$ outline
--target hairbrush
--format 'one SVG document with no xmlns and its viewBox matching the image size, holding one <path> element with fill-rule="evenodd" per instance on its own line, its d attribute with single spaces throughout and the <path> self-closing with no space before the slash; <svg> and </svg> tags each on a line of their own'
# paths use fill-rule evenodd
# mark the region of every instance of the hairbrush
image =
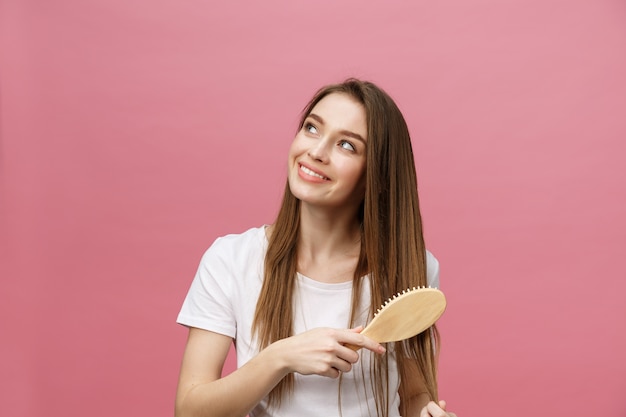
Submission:
<svg viewBox="0 0 626 417">
<path fill-rule="evenodd" d="M 443 293 L 439 289 L 428 287 L 413 287 L 395 295 L 384 303 L 376 312 L 373 319 L 360 333 L 380 343 L 394 342 L 404 340 L 419 334 L 434 324 L 444 312 L 446 307 L 446 299 Z M 347 344 L 346 346 L 354 350 L 359 350 L 360 346 Z"/>
</svg>

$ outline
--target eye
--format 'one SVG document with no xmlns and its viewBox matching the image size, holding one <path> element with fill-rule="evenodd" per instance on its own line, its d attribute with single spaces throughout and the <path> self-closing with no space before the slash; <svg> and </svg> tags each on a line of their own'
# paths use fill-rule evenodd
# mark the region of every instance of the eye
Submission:
<svg viewBox="0 0 626 417">
<path fill-rule="evenodd" d="M 304 128 L 306 132 L 313 134 L 317 134 L 318 132 L 317 128 L 312 124 L 310 123 L 305 123 Z"/>
<path fill-rule="evenodd" d="M 356 149 L 353 144 L 346 140 L 341 140 L 339 144 L 340 147 L 349 151 L 353 151 L 352 152 L 356 151 Z"/>
</svg>

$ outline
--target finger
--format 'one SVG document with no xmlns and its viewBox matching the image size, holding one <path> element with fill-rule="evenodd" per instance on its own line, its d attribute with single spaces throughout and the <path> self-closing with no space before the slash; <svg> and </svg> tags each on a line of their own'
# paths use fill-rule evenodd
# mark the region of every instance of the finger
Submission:
<svg viewBox="0 0 626 417">
<path fill-rule="evenodd" d="M 315 364 L 311 364 L 310 372 L 303 373 L 306 375 L 315 374 L 322 376 L 333 378 L 337 378 L 341 372 L 347 372 L 351 370 L 351 365 L 348 363 L 338 358 L 333 354 L 328 356 L 324 358 L 318 358 Z"/>
<path fill-rule="evenodd" d="M 365 348 L 375 353 L 380 354 L 385 353 L 386 349 L 382 345 L 375 341 L 367 337 L 355 332 L 355 330 L 358 330 L 360 326 L 354 329 L 350 329 L 346 332 L 342 333 L 337 340 L 340 343 L 344 345 L 348 345 L 349 348 L 353 350 L 358 350 L 358 348 Z"/>
<path fill-rule="evenodd" d="M 326 372 L 319 374 L 322 376 L 324 376 L 335 379 L 338 378 L 341 373 L 341 371 L 335 368 L 331 367 Z"/>
<path fill-rule="evenodd" d="M 357 362 L 360 356 L 354 351 L 342 345 L 337 345 L 333 350 L 328 352 L 325 360 L 328 367 L 334 368 L 342 372 L 349 372 L 352 368 L 352 364 Z"/>
<path fill-rule="evenodd" d="M 363 332 L 361 331 L 365 328 L 362 326 L 358 326 L 356 327 L 348 330 L 352 331 L 350 332 L 358 333 Z"/>
<path fill-rule="evenodd" d="M 332 367 L 337 370 L 344 373 L 349 372 L 352 370 L 352 364 L 343 360 L 339 359 L 333 363 Z"/>
<path fill-rule="evenodd" d="M 360 343 L 358 343 L 358 345 L 375 353 L 382 354 L 386 352 L 386 350 L 384 346 L 383 346 L 379 343 L 365 336 L 361 335 L 359 335 L 361 338 Z"/>
<path fill-rule="evenodd" d="M 340 372 L 350 372 L 352 369 L 352 363 L 344 359 L 336 352 L 326 358 L 325 372 L 328 372 L 328 369 L 333 369 L 326 376 L 336 377 L 335 371 Z M 341 348 L 346 350 L 353 355 L 357 355 L 355 352 L 342 346 Z M 356 360 L 353 361 L 356 362 Z"/>
<path fill-rule="evenodd" d="M 440 408 L 445 411 L 447 412 L 446 413 L 445 415 L 449 417 L 457 417 L 455 413 L 450 412 L 446 411 L 447 408 L 447 402 L 443 400 L 440 400 L 439 403 Z"/>
<path fill-rule="evenodd" d="M 337 349 L 337 357 L 342 360 L 350 364 L 352 364 L 356 363 L 359 359 L 359 354 L 355 351 L 353 350 L 349 347 L 343 345 L 339 345 L 341 346 Z"/>
<path fill-rule="evenodd" d="M 446 417 L 447 415 L 444 409 L 441 408 L 438 404 L 433 401 L 431 401 L 427 404 L 426 408 L 428 412 L 427 416 L 438 417 Z"/>
</svg>

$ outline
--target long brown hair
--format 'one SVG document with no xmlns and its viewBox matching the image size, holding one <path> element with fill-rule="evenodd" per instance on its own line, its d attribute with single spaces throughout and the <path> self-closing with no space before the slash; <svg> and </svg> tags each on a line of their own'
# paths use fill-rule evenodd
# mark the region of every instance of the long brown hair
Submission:
<svg viewBox="0 0 626 417">
<path fill-rule="evenodd" d="M 330 94 L 341 93 L 349 95 L 364 106 L 368 124 L 366 159 L 366 190 L 359 214 L 361 225 L 361 251 L 353 279 L 351 323 L 353 325 L 360 298 L 363 275 L 369 275 L 371 295 L 370 315 L 374 314 L 378 306 L 394 294 L 408 288 L 427 285 L 426 256 L 418 198 L 416 175 L 411 143 L 407 125 L 399 109 L 389 95 L 372 83 L 349 78 L 343 83 L 326 86 L 319 90 L 305 108 L 299 126 L 300 130 L 306 118 L 318 102 Z M 292 195 L 287 182 L 282 203 L 269 240 L 265 261 L 264 279 L 256 309 L 253 329 L 262 349 L 275 341 L 291 336 L 293 331 L 293 295 L 295 286 L 300 213 L 300 202 Z M 438 341 L 438 333 L 435 326 L 410 340 L 395 343 L 394 348 L 401 383 L 400 388 L 402 415 L 406 412 L 406 384 L 401 384 L 407 377 L 407 361 L 414 361 L 431 399 L 437 399 L 437 382 L 435 345 Z M 389 404 L 387 356 L 375 358 L 371 369 L 378 414 L 387 417 Z M 269 403 L 275 405 L 280 404 L 282 396 L 294 389 L 294 375 L 289 373 L 269 394 Z"/>
</svg>

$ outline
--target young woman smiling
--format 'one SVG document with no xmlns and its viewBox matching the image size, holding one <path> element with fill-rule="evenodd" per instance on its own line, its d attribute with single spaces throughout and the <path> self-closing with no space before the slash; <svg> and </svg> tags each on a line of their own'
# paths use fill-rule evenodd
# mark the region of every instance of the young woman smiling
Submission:
<svg viewBox="0 0 626 417">
<path fill-rule="evenodd" d="M 281 208 L 274 224 L 219 238 L 204 255 L 177 320 L 190 328 L 180 375 L 176 401 L 176 416 L 366 416 L 455 416 L 445 411 L 445 402 L 430 401 L 437 398 L 436 357 L 437 332 L 434 326 L 416 337 L 384 347 L 359 333 L 380 305 L 391 295 L 414 286 L 439 286 L 438 262 L 424 246 L 413 156 L 409 134 L 403 116 L 391 98 L 373 83 L 352 79 L 320 89 L 307 106 L 288 155 L 288 177 Z M 236 345 L 238 370 L 221 378 L 222 367 L 233 339 Z M 346 343 L 364 348 L 358 353 L 346 347 Z"/>
</svg>

